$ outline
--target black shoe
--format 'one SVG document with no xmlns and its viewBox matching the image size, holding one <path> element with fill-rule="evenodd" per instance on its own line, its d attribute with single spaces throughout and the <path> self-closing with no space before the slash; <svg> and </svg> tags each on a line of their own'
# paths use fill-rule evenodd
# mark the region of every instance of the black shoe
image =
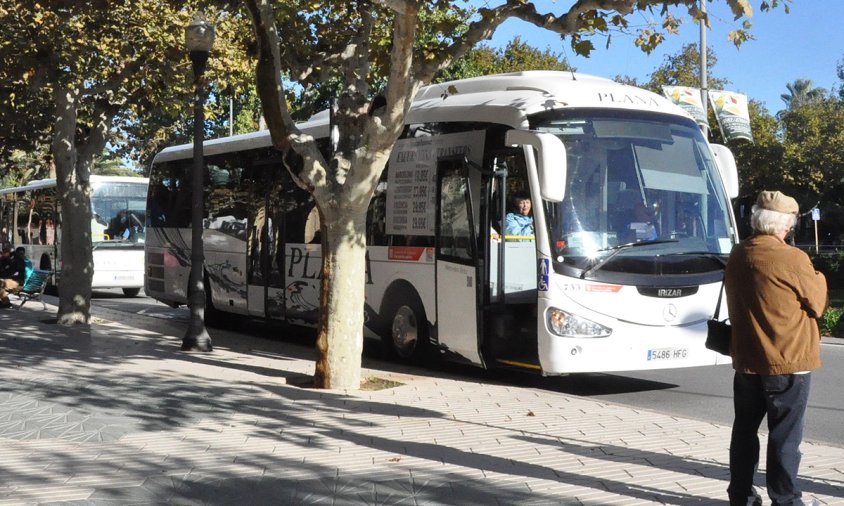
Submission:
<svg viewBox="0 0 844 506">
<path fill-rule="evenodd" d="M 12 307 L 12 306 L 11 302 L 7 301 L 3 302 L 0 302 L 0 308 L 8 308 Z"/>
</svg>

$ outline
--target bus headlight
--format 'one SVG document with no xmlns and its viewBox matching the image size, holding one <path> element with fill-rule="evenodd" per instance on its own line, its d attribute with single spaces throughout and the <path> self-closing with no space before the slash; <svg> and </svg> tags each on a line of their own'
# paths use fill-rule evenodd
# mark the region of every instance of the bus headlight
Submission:
<svg viewBox="0 0 844 506">
<path fill-rule="evenodd" d="M 565 337 L 588 338 L 596 338 L 607 337 L 611 335 L 612 329 L 609 328 L 587 319 L 572 314 L 557 308 L 551 307 L 546 312 L 546 319 L 548 327 L 554 334 Z"/>
</svg>

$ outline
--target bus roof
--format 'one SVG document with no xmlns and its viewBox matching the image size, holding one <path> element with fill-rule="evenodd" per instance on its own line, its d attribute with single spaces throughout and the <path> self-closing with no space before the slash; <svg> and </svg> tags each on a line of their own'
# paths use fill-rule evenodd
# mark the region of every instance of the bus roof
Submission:
<svg viewBox="0 0 844 506">
<path fill-rule="evenodd" d="M 47 178 L 38 180 L 31 181 L 25 185 L 14 187 L 0 189 L 0 194 L 13 193 L 52 187 L 56 186 L 56 178 Z M 125 183 L 137 183 L 148 184 L 149 179 L 144 177 L 122 176 L 113 176 L 91 175 L 90 180 L 91 184 L 108 182 Z"/>
<path fill-rule="evenodd" d="M 471 78 L 434 84 L 421 88 L 417 94 L 406 118 L 406 124 L 437 122 L 481 122 L 502 124 L 515 128 L 527 128 L 527 118 L 533 114 L 554 109 L 589 108 L 644 110 L 689 117 L 687 113 L 664 97 L 649 91 L 591 75 L 557 71 L 524 71 Z M 204 151 L 206 155 L 271 146 L 271 139 L 267 129 L 256 132 L 209 140 L 204 143 Z M 328 136 L 328 111 L 322 111 L 297 126 L 304 132 L 317 137 Z M 152 163 L 192 157 L 193 144 L 184 144 L 166 148 L 157 155 Z"/>
<path fill-rule="evenodd" d="M 688 117 L 687 113 L 664 97 L 649 91 L 591 75 L 556 71 L 525 71 L 473 78 L 434 84 L 421 89 L 415 99 L 406 121 L 408 124 L 441 121 L 474 121 L 504 124 L 514 128 L 528 128 L 527 116 L 554 109 L 579 108 L 602 108 L 644 110 Z"/>
</svg>

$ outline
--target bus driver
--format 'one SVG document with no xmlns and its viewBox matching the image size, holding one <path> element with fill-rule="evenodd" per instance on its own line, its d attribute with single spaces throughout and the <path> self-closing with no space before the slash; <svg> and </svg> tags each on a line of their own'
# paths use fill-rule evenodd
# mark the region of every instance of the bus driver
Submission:
<svg viewBox="0 0 844 506">
<path fill-rule="evenodd" d="M 534 229 L 533 218 L 531 214 L 531 201 L 529 196 L 524 193 L 517 193 L 514 198 L 514 204 L 517 212 L 509 212 L 506 216 L 505 236 L 517 236 L 513 239 L 520 240 L 532 240 L 534 237 Z"/>
</svg>

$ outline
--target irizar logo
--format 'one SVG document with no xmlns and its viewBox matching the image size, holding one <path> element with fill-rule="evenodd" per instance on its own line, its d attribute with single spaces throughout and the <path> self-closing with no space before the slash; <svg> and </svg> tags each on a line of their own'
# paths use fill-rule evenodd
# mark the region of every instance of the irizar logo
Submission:
<svg viewBox="0 0 844 506">
<path fill-rule="evenodd" d="M 674 298 L 683 296 L 682 289 L 680 288 L 661 288 L 657 290 L 657 296 L 665 298 Z"/>
</svg>

